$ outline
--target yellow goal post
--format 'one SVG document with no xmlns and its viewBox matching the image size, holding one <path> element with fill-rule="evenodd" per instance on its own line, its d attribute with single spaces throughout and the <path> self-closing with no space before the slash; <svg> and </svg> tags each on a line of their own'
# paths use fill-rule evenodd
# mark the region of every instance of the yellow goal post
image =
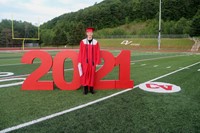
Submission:
<svg viewBox="0 0 200 133">
<path fill-rule="evenodd" d="M 25 43 L 24 45 L 25 41 L 26 40 L 33 41 L 40 40 L 40 24 L 38 27 L 38 33 L 37 38 L 23 38 L 15 37 L 14 30 L 14 26 L 13 17 L 12 19 L 12 39 L 15 40 L 22 40 L 22 50 L 24 50 L 25 45 L 24 47 Z M 38 19 L 38 23 L 39 25 L 39 21 Z"/>
</svg>

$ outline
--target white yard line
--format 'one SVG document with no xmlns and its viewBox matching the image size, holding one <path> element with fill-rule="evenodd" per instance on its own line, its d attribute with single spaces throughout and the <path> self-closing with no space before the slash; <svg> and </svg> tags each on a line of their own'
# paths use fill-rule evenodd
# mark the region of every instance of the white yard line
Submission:
<svg viewBox="0 0 200 133">
<path fill-rule="evenodd" d="M 80 105 L 66 110 L 56 113 L 37 119 L 21 124 L 20 124 L 16 126 L 10 127 L 0 131 L 0 133 L 4 133 L 16 130 L 22 128 L 35 124 L 36 124 L 43 121 L 48 120 L 55 117 L 71 112 L 75 111 L 79 109 L 85 108 L 86 107 L 100 102 L 116 96 L 132 90 L 133 89 L 138 87 L 140 85 L 136 85 L 134 88 L 130 88 L 113 94 L 99 99 L 95 100 L 91 102 L 89 102 L 85 104 Z M 158 77 L 145 82 L 143 83 L 155 81 L 157 80 L 168 76 L 174 74 L 183 70 L 189 68 L 198 64 L 200 64 L 200 62 L 198 62 L 193 64 L 182 68 L 169 73 Z"/>
</svg>

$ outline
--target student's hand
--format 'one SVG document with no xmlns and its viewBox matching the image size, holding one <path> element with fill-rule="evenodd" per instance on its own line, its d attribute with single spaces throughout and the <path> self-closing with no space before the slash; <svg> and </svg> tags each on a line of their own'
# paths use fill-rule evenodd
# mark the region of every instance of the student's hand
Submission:
<svg viewBox="0 0 200 133">
<path fill-rule="evenodd" d="M 80 63 L 78 63 L 78 69 L 80 77 L 83 75 L 82 66 L 82 64 Z"/>
</svg>

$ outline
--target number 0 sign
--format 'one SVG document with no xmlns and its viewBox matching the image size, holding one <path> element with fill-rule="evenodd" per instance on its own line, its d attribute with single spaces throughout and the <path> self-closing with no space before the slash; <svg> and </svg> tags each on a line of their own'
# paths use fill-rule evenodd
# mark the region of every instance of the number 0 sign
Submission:
<svg viewBox="0 0 200 133">
<path fill-rule="evenodd" d="M 41 60 L 41 65 L 32 73 L 27 77 L 22 86 L 22 90 L 53 90 L 54 83 L 59 89 L 64 90 L 76 90 L 81 86 L 80 83 L 80 77 L 78 71 L 78 53 L 74 51 L 64 51 L 60 52 L 55 56 L 53 60 L 50 54 L 44 51 L 31 51 L 24 54 L 21 60 L 22 63 L 28 64 L 32 64 L 35 58 L 36 59 L 37 58 Z M 134 83 L 130 78 L 130 51 L 126 50 L 124 50 L 116 57 L 114 57 L 110 52 L 106 51 L 101 51 L 101 58 L 103 58 L 104 62 L 103 66 L 96 72 L 95 77 L 95 89 L 103 90 L 108 89 L 121 89 L 132 88 Z M 68 58 L 72 60 L 73 66 L 73 77 L 71 82 L 69 82 L 65 81 L 64 72 L 64 64 L 66 59 L 68 59 Z M 102 80 L 105 76 L 109 74 L 114 68 L 115 67 L 119 67 L 119 72 L 118 79 L 116 80 Z M 52 71 L 53 81 L 50 80 L 46 81 L 41 81 L 40 78 L 47 74 L 52 67 Z"/>
</svg>

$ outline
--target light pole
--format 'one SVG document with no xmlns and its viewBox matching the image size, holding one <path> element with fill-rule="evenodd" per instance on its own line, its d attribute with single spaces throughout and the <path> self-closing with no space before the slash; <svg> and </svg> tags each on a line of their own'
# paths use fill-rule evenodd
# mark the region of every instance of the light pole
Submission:
<svg viewBox="0 0 200 133">
<path fill-rule="evenodd" d="M 162 2 L 161 0 L 160 0 L 159 7 L 159 29 L 158 42 L 158 50 L 160 50 L 161 40 L 161 14 L 162 16 L 161 12 L 162 6 L 161 8 L 162 4 L 161 6 Z"/>
</svg>

